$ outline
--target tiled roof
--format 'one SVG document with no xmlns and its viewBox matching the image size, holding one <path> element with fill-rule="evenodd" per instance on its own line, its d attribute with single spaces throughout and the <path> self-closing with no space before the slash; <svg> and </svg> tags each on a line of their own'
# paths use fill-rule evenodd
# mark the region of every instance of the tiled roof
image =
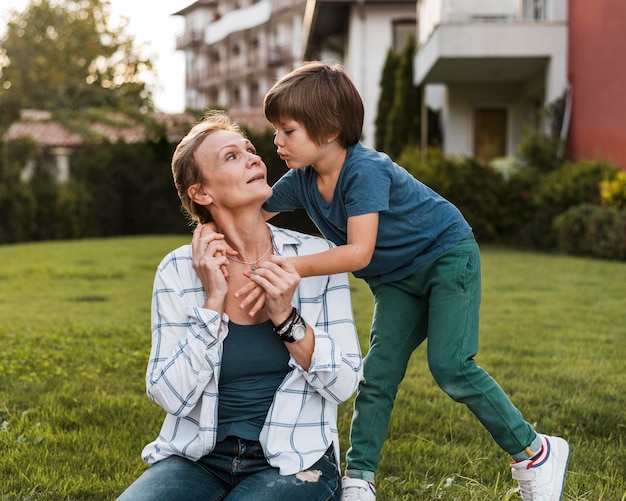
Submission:
<svg viewBox="0 0 626 501">
<path fill-rule="evenodd" d="M 160 113 L 153 116 L 156 122 L 165 127 L 167 138 L 170 143 L 178 143 L 199 120 L 194 115 L 187 113 L 180 113 L 172 114 Z"/>
<path fill-rule="evenodd" d="M 141 142 L 145 139 L 145 125 L 125 126 L 117 126 L 98 123 L 94 123 L 90 128 L 91 132 L 104 137 L 111 142 L 115 142 L 120 139 L 129 144 Z"/>
<path fill-rule="evenodd" d="M 82 140 L 80 135 L 71 133 L 67 128 L 60 124 L 55 122 L 16 122 L 11 125 L 3 137 L 4 141 L 9 141 L 21 137 L 31 137 L 39 144 L 43 146 L 77 146 L 81 144 Z"/>
<path fill-rule="evenodd" d="M 45 116 L 37 117 L 31 114 L 24 114 L 21 121 L 13 123 L 4 135 L 2 140 L 9 141 L 21 137 L 31 137 L 40 145 L 44 147 L 77 147 L 83 142 L 83 138 L 80 134 L 71 132 L 68 128 L 58 122 L 41 120 Z M 90 127 L 90 135 L 105 138 L 111 142 L 115 142 L 120 139 L 129 144 L 143 142 L 146 138 L 146 128 L 144 124 L 130 125 L 114 125 L 97 122 L 93 122 Z M 178 142 L 189 130 L 196 120 L 192 115 L 184 114 L 159 114 L 154 116 L 155 120 L 165 126 L 167 137 L 170 142 Z"/>
</svg>

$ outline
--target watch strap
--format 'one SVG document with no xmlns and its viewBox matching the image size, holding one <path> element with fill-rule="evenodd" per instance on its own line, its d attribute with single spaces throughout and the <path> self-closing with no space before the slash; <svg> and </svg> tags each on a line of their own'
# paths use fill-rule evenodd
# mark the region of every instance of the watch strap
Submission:
<svg viewBox="0 0 626 501">
<path fill-rule="evenodd" d="M 278 336 L 285 342 L 290 343 L 295 343 L 303 340 L 306 335 L 306 325 L 302 317 L 296 311 L 295 317 L 283 333 Z M 293 336 L 295 332 L 299 332 L 298 337 Z"/>
<path fill-rule="evenodd" d="M 285 334 L 290 330 L 292 325 L 296 319 L 298 315 L 297 309 L 294 306 L 290 314 L 283 322 L 278 325 L 274 327 L 274 332 L 282 337 Z"/>
</svg>

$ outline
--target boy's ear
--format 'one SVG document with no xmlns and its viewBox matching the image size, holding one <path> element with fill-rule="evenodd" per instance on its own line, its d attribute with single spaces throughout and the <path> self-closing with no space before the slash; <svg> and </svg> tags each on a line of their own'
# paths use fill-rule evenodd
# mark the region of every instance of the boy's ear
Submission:
<svg viewBox="0 0 626 501">
<path fill-rule="evenodd" d="M 332 142 L 338 138 L 339 134 L 338 132 L 333 132 L 326 137 L 326 141 L 327 143 L 328 144 Z"/>
<path fill-rule="evenodd" d="M 199 205 L 205 206 L 210 204 L 212 202 L 212 198 L 208 192 L 204 190 L 203 186 L 199 183 L 196 183 L 188 188 L 188 195 L 191 200 Z"/>
</svg>

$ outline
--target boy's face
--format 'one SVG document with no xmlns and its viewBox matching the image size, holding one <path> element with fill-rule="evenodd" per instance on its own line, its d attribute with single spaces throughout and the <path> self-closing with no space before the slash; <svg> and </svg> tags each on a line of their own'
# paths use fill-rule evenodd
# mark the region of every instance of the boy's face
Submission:
<svg viewBox="0 0 626 501">
<path fill-rule="evenodd" d="M 297 169 L 312 165 L 314 166 L 323 159 L 325 149 L 325 145 L 319 145 L 312 140 L 304 126 L 300 123 L 291 119 L 284 119 L 274 125 L 275 129 L 274 143 L 277 147 L 277 152 L 280 158 L 284 161 L 290 169 Z"/>
</svg>

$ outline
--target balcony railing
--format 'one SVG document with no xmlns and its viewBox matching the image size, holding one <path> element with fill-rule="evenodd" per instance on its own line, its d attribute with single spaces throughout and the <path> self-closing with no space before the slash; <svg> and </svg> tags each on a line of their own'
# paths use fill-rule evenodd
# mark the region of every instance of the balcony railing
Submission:
<svg viewBox="0 0 626 501">
<path fill-rule="evenodd" d="M 271 46 L 264 49 L 256 47 L 252 49 L 243 49 L 241 54 L 215 62 L 209 63 L 209 67 L 188 74 L 186 78 L 186 85 L 188 88 L 205 89 L 215 85 L 218 85 L 228 79 L 239 78 L 264 69 L 279 66 L 289 66 L 293 63 L 294 59 L 293 55 L 288 47 L 280 46 Z"/>
<path fill-rule="evenodd" d="M 548 0 L 476 0 L 472 1 L 464 0 L 444 0 L 441 2 L 442 8 L 442 21 L 446 22 L 485 21 L 489 22 L 494 21 L 536 21 L 547 20 L 547 4 Z"/>
<path fill-rule="evenodd" d="M 176 38 L 176 50 L 183 50 L 187 48 L 201 45 L 203 41 L 203 34 L 201 30 L 189 30 L 182 35 Z"/>
<path fill-rule="evenodd" d="M 288 65 L 292 63 L 294 58 L 291 52 L 287 47 L 273 46 L 268 49 L 267 58 L 267 64 L 270 66 L 277 66 Z"/>
<path fill-rule="evenodd" d="M 277 12 L 283 10 L 289 9 L 300 6 L 304 6 L 306 4 L 306 0 L 272 0 L 272 11 Z"/>
<path fill-rule="evenodd" d="M 480 22 L 490 23 L 499 22 L 537 22 L 550 21 L 549 6 L 556 0 L 424 0 L 419 13 L 420 17 L 420 43 L 424 43 L 436 27 L 441 24 Z"/>
</svg>

